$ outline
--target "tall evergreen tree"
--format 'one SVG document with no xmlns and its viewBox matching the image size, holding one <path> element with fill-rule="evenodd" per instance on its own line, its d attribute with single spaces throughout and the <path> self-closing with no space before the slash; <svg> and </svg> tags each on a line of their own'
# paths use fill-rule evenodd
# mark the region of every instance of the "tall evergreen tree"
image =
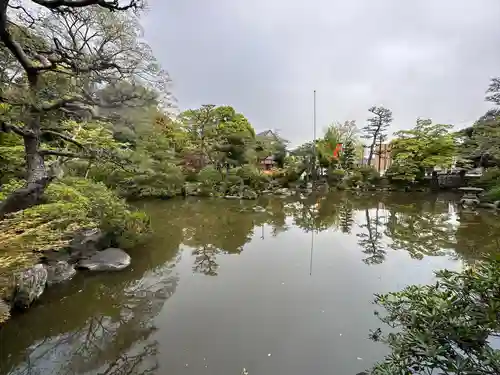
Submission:
<svg viewBox="0 0 500 375">
<path fill-rule="evenodd" d="M 370 149 L 369 147 L 368 165 L 370 165 L 374 155 L 377 143 L 381 144 L 383 142 L 387 139 L 387 130 L 392 122 L 393 120 L 392 111 L 382 106 L 373 106 L 368 110 L 374 115 L 367 120 L 367 125 L 362 129 L 364 133 L 363 138 L 371 140 Z"/>
</svg>

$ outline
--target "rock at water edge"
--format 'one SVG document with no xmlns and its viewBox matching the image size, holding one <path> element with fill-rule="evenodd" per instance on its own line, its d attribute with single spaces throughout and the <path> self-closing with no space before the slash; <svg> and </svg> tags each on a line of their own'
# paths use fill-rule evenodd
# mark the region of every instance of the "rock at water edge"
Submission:
<svg viewBox="0 0 500 375">
<path fill-rule="evenodd" d="M 105 234 L 97 228 L 91 229 L 86 229 L 76 233 L 74 237 L 71 241 L 68 248 L 68 252 L 70 255 L 69 263 L 75 263 L 79 260 L 91 256 L 101 249 L 104 249 L 110 245 L 109 240 Z"/>
<path fill-rule="evenodd" d="M 37 264 L 32 267 L 15 274 L 14 277 L 14 292 L 11 300 L 14 307 L 22 309 L 26 309 L 37 299 L 42 295 L 46 285 L 48 273 L 45 267 L 41 264 Z"/>
<path fill-rule="evenodd" d="M 0 298 L 0 324 L 1 324 L 6 321 L 10 318 L 10 307 L 4 300 Z"/>
<path fill-rule="evenodd" d="M 80 260 L 78 264 L 79 268 L 87 269 L 93 271 L 116 271 L 121 270 L 125 268 L 130 265 L 131 261 L 130 257 L 127 253 L 120 249 L 116 248 L 109 248 L 99 252 L 87 259 Z"/>
<path fill-rule="evenodd" d="M 47 281 L 47 285 L 49 286 L 63 282 L 72 279 L 76 273 L 75 268 L 66 261 L 58 261 L 57 263 L 46 266 L 48 274 Z"/>
</svg>

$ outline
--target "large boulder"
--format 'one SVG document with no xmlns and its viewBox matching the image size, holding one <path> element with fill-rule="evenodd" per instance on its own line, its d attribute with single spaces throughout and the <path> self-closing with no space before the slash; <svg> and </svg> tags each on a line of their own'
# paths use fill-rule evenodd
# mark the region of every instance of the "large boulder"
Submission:
<svg viewBox="0 0 500 375">
<path fill-rule="evenodd" d="M 116 271 L 121 270 L 125 268 L 130 265 L 131 261 L 130 257 L 127 253 L 120 249 L 116 248 L 110 248 L 98 252 L 92 256 L 87 259 L 83 259 L 79 261 L 78 266 L 80 268 L 89 270 L 94 271 Z"/>
<path fill-rule="evenodd" d="M 88 258 L 100 250 L 107 248 L 110 244 L 109 237 L 99 229 L 94 228 L 92 229 L 85 229 L 75 234 L 67 249 L 70 257 L 69 262 L 71 263 L 75 263 L 84 258 Z"/>
<path fill-rule="evenodd" d="M 48 275 L 47 269 L 41 264 L 36 264 L 36 265 L 14 274 L 14 291 L 11 300 L 14 307 L 21 309 L 25 309 L 31 306 L 31 304 L 41 296 L 45 288 Z"/>
<path fill-rule="evenodd" d="M 0 298 L 0 324 L 4 322 L 10 318 L 10 307 L 4 300 Z"/>
<path fill-rule="evenodd" d="M 72 279 L 76 273 L 75 268 L 66 261 L 58 261 L 47 266 L 46 267 L 48 275 L 47 280 L 47 285 L 49 286 L 63 282 Z"/>
</svg>

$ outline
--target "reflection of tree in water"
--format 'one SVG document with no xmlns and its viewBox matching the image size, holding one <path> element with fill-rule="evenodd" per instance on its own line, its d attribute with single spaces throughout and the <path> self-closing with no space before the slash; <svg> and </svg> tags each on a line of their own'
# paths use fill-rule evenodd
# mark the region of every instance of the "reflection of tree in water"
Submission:
<svg viewBox="0 0 500 375">
<path fill-rule="evenodd" d="M 382 218 L 380 214 L 378 206 L 375 210 L 375 214 L 372 218 L 369 209 L 365 209 L 365 223 L 358 226 L 367 230 L 355 235 L 359 238 L 358 244 L 364 249 L 363 252 L 369 256 L 365 258 L 364 257 L 363 262 L 369 265 L 380 264 L 385 260 L 386 253 L 385 246 L 382 242 L 383 234 L 383 226 L 381 220 Z"/>
<path fill-rule="evenodd" d="M 421 259 L 425 256 L 431 256 L 450 255 L 454 240 L 455 230 L 453 225 L 450 221 L 449 207 L 448 202 L 439 201 L 435 198 L 428 201 L 418 201 L 408 204 L 396 204 L 389 207 L 390 212 L 385 233 L 392 241 L 391 248 L 395 250 L 404 250 L 408 252 L 412 258 Z"/>
<path fill-rule="evenodd" d="M 288 215 L 293 217 L 294 223 L 297 226 L 307 232 L 314 230 L 320 232 L 332 228 L 338 228 L 339 214 L 339 205 L 338 198 L 334 196 L 318 197 L 311 196 L 303 200 L 291 203 L 286 206 L 286 211 Z"/>
<path fill-rule="evenodd" d="M 478 214 L 463 212 L 458 213 L 459 224 L 455 236 L 456 240 L 454 245 L 454 249 L 460 258 L 469 262 L 473 262 L 480 259 L 489 254 L 500 253 L 500 218 L 498 214 L 486 211 L 483 211 Z"/>
<path fill-rule="evenodd" d="M 216 260 L 217 255 L 220 253 L 219 249 L 211 245 L 203 245 L 193 250 L 193 254 L 195 258 L 193 269 L 196 272 L 202 273 L 209 276 L 215 276 L 218 274 L 218 270 L 219 266 Z"/>
<path fill-rule="evenodd" d="M 354 221 L 353 218 L 353 207 L 351 203 L 347 200 L 343 200 L 340 204 L 339 209 L 339 226 L 342 233 L 349 234 L 351 233 L 352 226 Z"/>
<path fill-rule="evenodd" d="M 77 329 L 50 335 L 45 330 L 46 337 L 31 344 L 24 356 L 26 360 L 8 373 L 13 375 L 47 373 L 62 375 L 92 373 L 120 375 L 137 374 L 153 374 L 157 367 L 157 343 L 149 339 L 156 330 L 153 320 L 162 308 L 165 302 L 175 291 L 178 280 L 172 269 L 172 265 L 165 265 L 146 272 L 142 278 L 127 285 L 118 284 L 116 289 L 109 290 L 107 303 L 101 306 L 99 314 L 87 316 L 86 322 Z M 78 300 L 72 303 L 93 303 L 77 295 Z M 67 319 L 72 319 L 76 316 L 67 310 Z M 42 321 L 52 321 L 43 315 L 37 317 Z M 52 309 L 48 306 L 49 310 L 41 312 L 51 315 Z"/>
<path fill-rule="evenodd" d="M 266 199 L 258 202 L 265 207 L 260 210 L 254 210 L 257 202 L 247 202 L 219 200 L 208 200 L 187 200 L 180 204 L 175 205 L 174 209 L 169 212 L 172 217 L 176 217 L 175 225 L 179 227 L 183 234 L 182 243 L 191 248 L 194 258 L 193 271 L 212 276 L 218 275 L 219 266 L 217 262 L 217 257 L 222 254 L 238 254 L 242 252 L 245 246 L 252 238 L 256 227 L 266 223 L 272 226 L 273 236 L 286 230 L 286 215 L 284 209 L 285 203 L 277 199 Z"/>
<path fill-rule="evenodd" d="M 286 224 L 286 220 L 287 216 L 285 212 L 285 202 L 280 199 L 271 199 L 267 201 L 266 210 L 266 216 L 265 222 L 272 227 L 271 233 L 272 233 L 273 238 L 284 232 L 288 230 L 288 226 Z"/>
</svg>

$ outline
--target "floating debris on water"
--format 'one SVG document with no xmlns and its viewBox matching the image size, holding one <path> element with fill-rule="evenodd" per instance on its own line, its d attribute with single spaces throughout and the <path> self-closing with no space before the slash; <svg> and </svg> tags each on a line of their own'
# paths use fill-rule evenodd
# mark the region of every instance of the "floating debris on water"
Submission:
<svg viewBox="0 0 500 375">
<path fill-rule="evenodd" d="M 362 361 L 364 359 L 360 357 L 357 357 L 357 361 L 358 360 Z"/>
<path fill-rule="evenodd" d="M 247 368 L 243 368 L 241 375 L 248 375 L 249 374 L 247 370 L 245 369 Z"/>
<path fill-rule="evenodd" d="M 269 358 L 271 355 L 271 353 L 269 353 L 268 356 Z"/>
</svg>

